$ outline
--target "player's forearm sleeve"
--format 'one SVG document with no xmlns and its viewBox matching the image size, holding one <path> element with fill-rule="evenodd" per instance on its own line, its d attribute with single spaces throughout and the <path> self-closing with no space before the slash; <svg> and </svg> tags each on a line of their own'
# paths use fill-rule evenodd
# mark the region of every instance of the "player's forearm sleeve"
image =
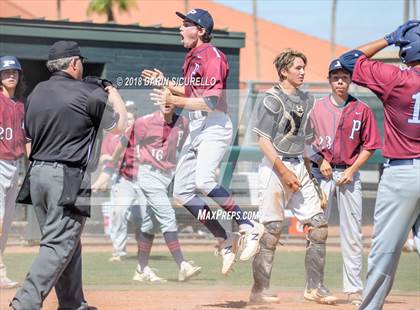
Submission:
<svg viewBox="0 0 420 310">
<path fill-rule="evenodd" d="M 203 99 L 208 107 L 212 110 L 215 110 L 217 105 L 218 101 L 219 98 L 216 96 L 206 96 L 208 97 L 203 97 Z"/>
</svg>

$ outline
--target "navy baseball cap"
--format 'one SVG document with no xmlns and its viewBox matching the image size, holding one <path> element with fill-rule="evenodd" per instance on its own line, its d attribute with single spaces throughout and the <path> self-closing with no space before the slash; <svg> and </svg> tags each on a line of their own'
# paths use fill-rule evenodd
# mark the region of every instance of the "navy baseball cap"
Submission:
<svg viewBox="0 0 420 310">
<path fill-rule="evenodd" d="M 408 63 L 420 60 L 420 39 L 414 42 L 411 42 L 401 47 L 399 53 L 400 58 L 403 63 Z"/>
<path fill-rule="evenodd" d="M 407 43 L 401 46 L 400 49 L 399 56 L 403 63 L 407 63 L 416 61 L 420 60 L 420 24 L 419 24 L 415 26 L 406 31 L 404 35 L 403 34 L 403 39 L 408 42 Z"/>
<path fill-rule="evenodd" d="M 339 59 L 335 59 L 330 63 L 329 67 L 329 71 L 327 72 L 331 73 L 333 71 L 342 69 L 343 70 L 348 71 L 347 69 L 343 67 Z"/>
<path fill-rule="evenodd" d="M 21 65 L 18 60 L 15 56 L 4 56 L 0 57 L 0 71 L 8 70 L 12 69 L 11 70 L 15 69 L 16 70 L 22 71 Z"/>
<path fill-rule="evenodd" d="M 185 20 L 191 21 L 192 22 L 200 26 L 206 30 L 209 35 L 212 32 L 214 25 L 213 19 L 209 12 L 205 10 L 201 9 L 192 9 L 185 15 L 179 12 L 176 12 L 176 15 Z"/>
<path fill-rule="evenodd" d="M 57 41 L 50 47 L 48 56 L 48 60 L 53 60 L 70 57 L 75 57 L 77 56 L 81 58 L 84 58 L 81 54 L 80 48 L 77 42 L 71 41 Z"/>
</svg>

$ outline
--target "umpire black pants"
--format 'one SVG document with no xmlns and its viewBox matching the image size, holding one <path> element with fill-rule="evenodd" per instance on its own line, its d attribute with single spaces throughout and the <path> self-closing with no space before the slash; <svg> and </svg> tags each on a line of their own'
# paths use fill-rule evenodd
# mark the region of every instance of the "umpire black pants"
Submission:
<svg viewBox="0 0 420 310">
<path fill-rule="evenodd" d="M 25 310 L 40 309 L 43 302 L 53 287 L 55 287 L 60 310 L 77 309 L 87 309 L 87 305 L 84 299 L 82 285 L 82 275 L 81 244 L 80 239 L 86 218 L 57 205 L 63 188 L 63 167 L 59 165 L 48 165 L 41 162 L 34 164 L 30 173 L 30 187 L 33 206 L 39 223 L 42 236 L 41 238 L 39 254 L 34 261 L 21 287 L 17 292 L 11 303 L 12 308 Z"/>
</svg>

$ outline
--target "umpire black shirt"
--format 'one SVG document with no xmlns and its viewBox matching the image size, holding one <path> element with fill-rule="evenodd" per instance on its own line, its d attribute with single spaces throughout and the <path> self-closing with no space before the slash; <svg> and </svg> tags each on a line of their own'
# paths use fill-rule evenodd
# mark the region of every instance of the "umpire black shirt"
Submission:
<svg viewBox="0 0 420 310">
<path fill-rule="evenodd" d="M 108 95 L 105 90 L 97 85 L 73 79 L 69 74 L 61 71 L 53 74 L 49 80 L 40 83 L 34 88 L 27 101 L 25 119 L 25 126 L 28 137 L 31 141 L 32 145 L 30 160 L 46 161 L 63 163 L 75 166 L 86 167 L 91 154 L 96 132 L 101 128 L 112 129 L 116 124 L 118 116 L 107 103 Z"/>
</svg>

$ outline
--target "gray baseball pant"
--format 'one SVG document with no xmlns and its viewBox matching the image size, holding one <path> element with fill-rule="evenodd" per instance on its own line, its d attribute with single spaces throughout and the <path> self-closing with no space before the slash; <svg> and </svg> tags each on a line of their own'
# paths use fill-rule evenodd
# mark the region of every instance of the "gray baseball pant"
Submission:
<svg viewBox="0 0 420 310">
<path fill-rule="evenodd" d="M 217 170 L 232 140 L 232 124 L 229 116 L 225 113 L 216 111 L 211 113 L 203 119 L 199 120 L 194 120 L 190 122 L 190 133 L 185 142 L 179 158 L 175 173 L 174 190 L 173 196 L 182 204 L 186 204 L 199 192 L 206 195 L 214 189 L 217 185 L 216 176 Z"/>
<path fill-rule="evenodd" d="M 332 208 L 337 207 L 339 212 L 340 227 L 340 239 L 343 262 L 343 291 L 346 293 L 355 293 L 363 291 L 363 285 L 361 277 L 363 254 L 362 225 L 362 194 L 360 176 L 359 172 L 355 174 L 352 182 L 346 185 L 337 186 L 337 182 L 341 177 L 344 170 L 340 169 L 333 169 L 333 177 L 330 181 L 325 179 L 318 168 L 314 168 L 313 173 L 322 188 L 328 197 L 328 207 L 325 213 L 328 220 L 330 216 Z"/>
<path fill-rule="evenodd" d="M 112 188 L 112 196 L 111 201 L 112 205 L 111 226 L 111 239 L 114 250 L 114 255 L 119 256 L 126 256 L 126 246 L 128 234 L 127 230 L 128 222 L 131 218 L 136 227 L 136 234 L 139 229 L 141 223 L 139 205 L 144 205 L 146 202 L 142 195 L 141 190 L 137 182 L 128 180 L 123 177 L 119 177 L 117 181 Z M 136 216 L 132 216 L 135 214 L 139 214 Z"/>
<path fill-rule="evenodd" d="M 7 242 L 9 233 L 13 218 L 16 203 L 15 202 L 18 192 L 18 171 L 19 173 L 18 161 L 14 160 L 0 160 L 0 231 L 0 278 L 7 278 L 7 270 L 2 258 Z"/>
<path fill-rule="evenodd" d="M 33 262 L 20 289 L 16 293 L 11 303 L 13 309 L 31 310 L 40 309 L 43 302 L 54 286 L 59 304 L 59 309 L 87 309 L 87 305 L 84 299 L 82 284 L 81 244 L 80 239 L 86 218 L 67 209 L 56 205 L 63 190 L 63 169 L 61 165 L 53 166 L 44 165 L 42 163 L 33 165 L 30 176 L 30 183 L 31 197 L 42 234 L 39 253 Z"/>
<path fill-rule="evenodd" d="M 420 188 L 420 159 L 414 159 L 414 165 L 386 166 L 379 184 L 374 215 L 374 228 L 371 248 L 368 259 L 368 272 L 362 300 L 359 310 L 382 310 L 386 298 L 392 287 L 403 246 L 411 229 L 420 216 L 420 193 L 418 189 Z"/>
<path fill-rule="evenodd" d="M 175 212 L 168 197 L 168 189 L 173 177 L 173 171 L 170 170 L 166 172 L 154 169 L 151 165 L 140 165 L 138 175 L 138 183 L 141 189 L 141 194 L 146 202 L 141 204 L 141 214 L 142 220 L 141 231 L 150 234 L 155 234 L 159 228 L 162 233 L 171 232 L 176 232 L 177 228 Z"/>
<path fill-rule="evenodd" d="M 2 229 L 0 237 L 0 254 L 4 254 L 3 253 L 5 249 L 14 213 L 15 207 L 15 201 L 19 190 L 18 183 L 18 162 L 15 160 L 0 160 L 0 220 L 2 223 Z"/>
</svg>

